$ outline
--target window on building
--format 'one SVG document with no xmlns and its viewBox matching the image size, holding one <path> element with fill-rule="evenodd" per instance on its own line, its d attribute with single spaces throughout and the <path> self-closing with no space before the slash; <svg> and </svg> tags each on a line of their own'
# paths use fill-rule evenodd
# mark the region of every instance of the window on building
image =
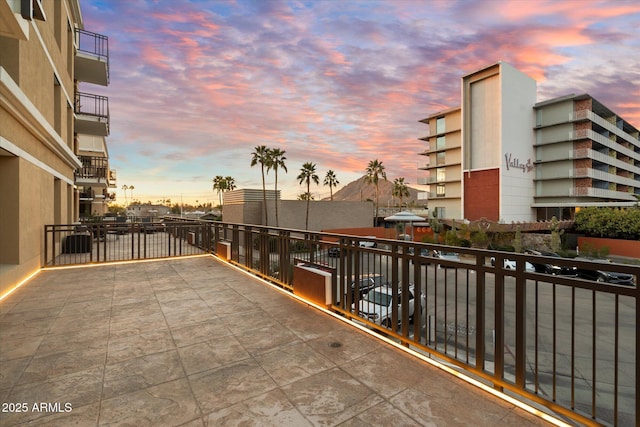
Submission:
<svg viewBox="0 0 640 427">
<path fill-rule="evenodd" d="M 445 218 L 445 208 L 443 207 L 436 207 L 435 209 L 437 219 L 438 218 Z"/>
<path fill-rule="evenodd" d="M 440 134 L 445 132 L 445 118 L 443 117 L 441 117 L 436 119 L 436 133 Z"/>
<path fill-rule="evenodd" d="M 436 154 L 436 165 L 441 165 L 445 164 L 445 154 L 444 152 L 440 152 Z"/>
<path fill-rule="evenodd" d="M 436 140 L 436 150 L 442 150 L 446 148 L 445 136 L 438 136 Z"/>
<path fill-rule="evenodd" d="M 445 180 L 445 168 L 437 168 L 436 171 L 436 181 L 439 182 L 444 182 Z"/>
<path fill-rule="evenodd" d="M 444 197 L 445 195 L 445 184 L 437 184 L 436 191 L 436 197 Z"/>
</svg>

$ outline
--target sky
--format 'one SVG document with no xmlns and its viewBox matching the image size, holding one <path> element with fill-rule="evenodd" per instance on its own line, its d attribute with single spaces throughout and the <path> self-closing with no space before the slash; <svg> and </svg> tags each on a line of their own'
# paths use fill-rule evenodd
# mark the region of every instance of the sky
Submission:
<svg viewBox="0 0 640 427">
<path fill-rule="evenodd" d="M 174 203 L 218 203 L 218 195 L 212 191 L 212 179 L 218 175 L 233 177 L 238 188 L 262 188 L 260 166 L 250 167 L 253 150 L 260 145 L 285 150 L 287 172 L 278 172 L 278 186 L 284 199 L 294 199 L 306 190 L 296 179 L 304 162 L 315 162 L 320 185 L 310 187 L 315 199 L 329 196 L 329 187 L 321 185 L 327 170 L 333 170 L 340 183 L 339 188 L 364 175 L 369 161 L 377 159 L 383 163 L 389 180 L 401 177 L 413 188 L 426 173 L 417 169 L 427 160 L 416 153 L 424 151 L 427 127 L 418 121 L 436 112 L 460 105 L 461 76 L 502 60 L 537 80 L 537 101 L 572 94 L 588 93 L 640 129 L 640 1 L 464 0 L 364 0 L 279 1 L 275 0 L 80 0 L 85 29 L 109 37 L 110 86 L 80 84 L 83 91 L 109 96 L 110 134 L 107 139 L 111 168 L 117 170 L 117 203 L 125 204 L 123 185 L 134 186 L 133 198 L 143 202 L 169 199 Z M 273 171 L 267 177 L 267 188 L 274 188 Z"/>
</svg>

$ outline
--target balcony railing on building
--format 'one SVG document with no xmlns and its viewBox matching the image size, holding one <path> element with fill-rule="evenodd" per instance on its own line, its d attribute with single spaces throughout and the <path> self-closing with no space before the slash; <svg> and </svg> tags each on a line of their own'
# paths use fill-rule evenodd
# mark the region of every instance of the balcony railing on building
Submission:
<svg viewBox="0 0 640 427">
<path fill-rule="evenodd" d="M 104 157 L 86 156 L 80 156 L 80 160 L 83 166 L 75 171 L 75 182 L 79 185 L 87 185 L 108 186 L 108 159 Z"/>
<path fill-rule="evenodd" d="M 75 97 L 76 128 L 77 133 L 90 134 L 90 135 L 109 136 L 109 108 L 108 97 L 104 96 L 80 92 L 76 92 Z"/>
<path fill-rule="evenodd" d="M 296 279 L 299 268 L 321 271 L 325 279 L 315 302 L 346 318 L 469 375 L 507 395 L 538 405 L 583 425 L 640 425 L 640 370 L 637 356 L 640 352 L 640 298 L 638 284 L 640 266 L 612 264 L 393 240 L 227 223 L 170 219 L 160 222 L 133 222 L 121 217 L 107 222 L 45 227 L 45 262 L 50 265 L 109 260 L 138 259 L 213 252 L 226 261 L 299 295 L 305 294 Z M 623 286 L 584 278 L 578 271 L 605 275 L 609 272 L 628 275 L 634 281 Z M 391 303 L 382 307 L 375 298 L 383 288 Z M 433 257 L 433 251 L 455 252 L 458 257 L 447 259 Z"/>
<path fill-rule="evenodd" d="M 77 50 L 75 58 L 75 78 L 80 81 L 105 86 L 109 85 L 109 60 L 108 37 L 81 29 L 76 28 L 75 33 Z"/>
</svg>

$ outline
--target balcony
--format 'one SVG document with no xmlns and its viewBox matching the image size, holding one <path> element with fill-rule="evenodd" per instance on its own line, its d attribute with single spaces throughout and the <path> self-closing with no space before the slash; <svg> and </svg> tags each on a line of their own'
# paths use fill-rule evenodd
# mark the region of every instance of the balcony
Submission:
<svg viewBox="0 0 640 427">
<path fill-rule="evenodd" d="M 111 169 L 109 170 L 108 187 L 111 188 L 116 188 L 117 186 L 117 179 L 116 170 Z"/>
<path fill-rule="evenodd" d="M 76 185 L 86 185 L 107 187 L 109 183 L 107 179 L 108 163 L 108 159 L 104 157 L 84 156 L 80 156 L 79 158 L 83 166 L 75 171 L 75 181 Z"/>
<path fill-rule="evenodd" d="M 635 325 L 638 287 L 603 284 L 569 276 L 556 276 L 524 269 L 525 263 L 549 262 L 564 267 L 625 273 L 640 278 L 640 267 L 579 261 L 456 247 L 461 260 L 435 259 L 421 254 L 435 250 L 452 250 L 440 245 L 223 223 L 167 219 L 162 223 L 84 223 L 85 234 L 94 237 L 83 244 L 83 254 L 61 253 L 60 248 L 71 234 L 78 233 L 77 226 L 46 226 L 44 264 L 51 265 L 158 258 L 214 251 L 222 259 L 269 282 L 294 299 L 299 296 L 295 272 L 300 263 L 327 271 L 331 278 L 323 292 L 322 304 L 305 299 L 305 304 L 320 305 L 325 313 L 386 342 L 395 343 L 415 356 L 446 364 L 451 372 L 478 380 L 523 402 L 533 402 L 540 407 L 569 418 L 579 424 L 632 425 L 640 421 L 635 393 L 626 390 L 640 390 L 635 343 L 640 343 L 640 332 Z M 206 293 L 212 285 L 211 298 L 224 315 L 243 322 L 245 328 L 253 332 L 265 319 L 260 315 L 245 320 L 250 313 L 237 314 L 226 305 L 238 299 L 237 292 L 225 299 L 207 272 L 180 273 L 179 284 L 193 286 Z M 359 289 L 360 278 L 373 274 L 397 292 L 388 312 L 383 312 L 386 323 L 367 314 L 364 295 Z M 174 280 L 166 277 L 143 288 L 156 288 L 173 292 L 176 304 L 168 309 L 200 310 L 181 289 L 172 288 Z M 398 371 L 350 363 L 359 373 L 367 373 L 366 381 L 389 383 L 389 377 L 380 378 L 380 372 L 394 372 L 392 383 L 396 382 Z M 258 296 L 246 309 L 251 312 L 271 306 L 271 302 Z M 599 364 L 594 356 L 603 354 L 612 355 L 610 364 Z M 375 240 L 377 247 L 360 247 L 362 240 Z M 514 271 L 502 266 L 506 258 L 516 263 Z M 241 281 L 222 279 L 223 283 L 233 282 L 234 288 Z M 368 361 L 374 353 L 368 353 L 359 362 Z M 336 339 L 334 346 L 344 346 L 343 339 Z M 411 305 L 403 298 L 415 294 Z M 252 338 L 261 340 L 262 334 L 254 332 Z M 331 326 L 320 324 L 321 329 L 335 330 Z M 316 336 L 314 331 L 305 331 L 305 336 Z M 415 373 L 407 373 L 407 378 L 418 378 Z M 495 265 L 488 262 L 489 257 L 495 257 Z"/>
<path fill-rule="evenodd" d="M 86 134 L 100 136 L 109 136 L 109 121 L 110 123 L 108 97 L 80 92 L 76 92 L 75 97 L 76 132 L 80 134 Z"/>
<path fill-rule="evenodd" d="M 109 83 L 109 61 L 108 38 L 105 36 L 76 28 L 75 32 L 77 51 L 75 57 L 75 77 L 78 81 L 107 86 Z"/>
<path fill-rule="evenodd" d="M 330 425 L 367 422 L 375 424 L 432 425 L 448 424 L 486 426 L 501 424 L 548 425 L 545 421 L 437 369 L 431 362 L 410 356 L 404 350 L 339 319 L 208 255 L 197 257 L 115 265 L 43 271 L 1 303 L 3 343 L 0 347 L 6 402 L 28 402 L 29 411 L 0 412 L 0 424 L 7 427 L 28 424 L 88 425 L 125 423 L 132 425 L 237 425 L 250 422 L 256 425 Z M 31 410 L 33 403 L 44 400 L 62 402 L 58 413 Z"/>
</svg>

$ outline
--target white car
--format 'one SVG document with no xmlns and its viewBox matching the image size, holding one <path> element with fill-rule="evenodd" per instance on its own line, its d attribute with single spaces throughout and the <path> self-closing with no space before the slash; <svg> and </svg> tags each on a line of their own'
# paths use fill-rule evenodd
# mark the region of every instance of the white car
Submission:
<svg viewBox="0 0 640 427">
<path fill-rule="evenodd" d="M 516 268 L 516 261 L 507 259 L 504 259 L 504 266 L 503 264 L 504 269 L 511 269 L 515 270 Z M 531 272 L 535 271 L 535 269 L 534 265 L 527 261 L 526 263 L 525 261 L 525 270 Z"/>
<path fill-rule="evenodd" d="M 359 302 L 358 314 L 362 317 L 380 325 L 391 328 L 392 324 L 393 302 L 392 294 L 393 290 L 390 286 L 384 285 L 370 290 Z M 415 304 L 415 285 L 409 285 L 408 305 L 409 320 L 413 320 Z M 400 325 L 402 314 L 402 290 L 399 286 L 397 304 L 398 322 Z M 425 299 L 422 295 L 422 305 L 425 306 Z"/>
</svg>

